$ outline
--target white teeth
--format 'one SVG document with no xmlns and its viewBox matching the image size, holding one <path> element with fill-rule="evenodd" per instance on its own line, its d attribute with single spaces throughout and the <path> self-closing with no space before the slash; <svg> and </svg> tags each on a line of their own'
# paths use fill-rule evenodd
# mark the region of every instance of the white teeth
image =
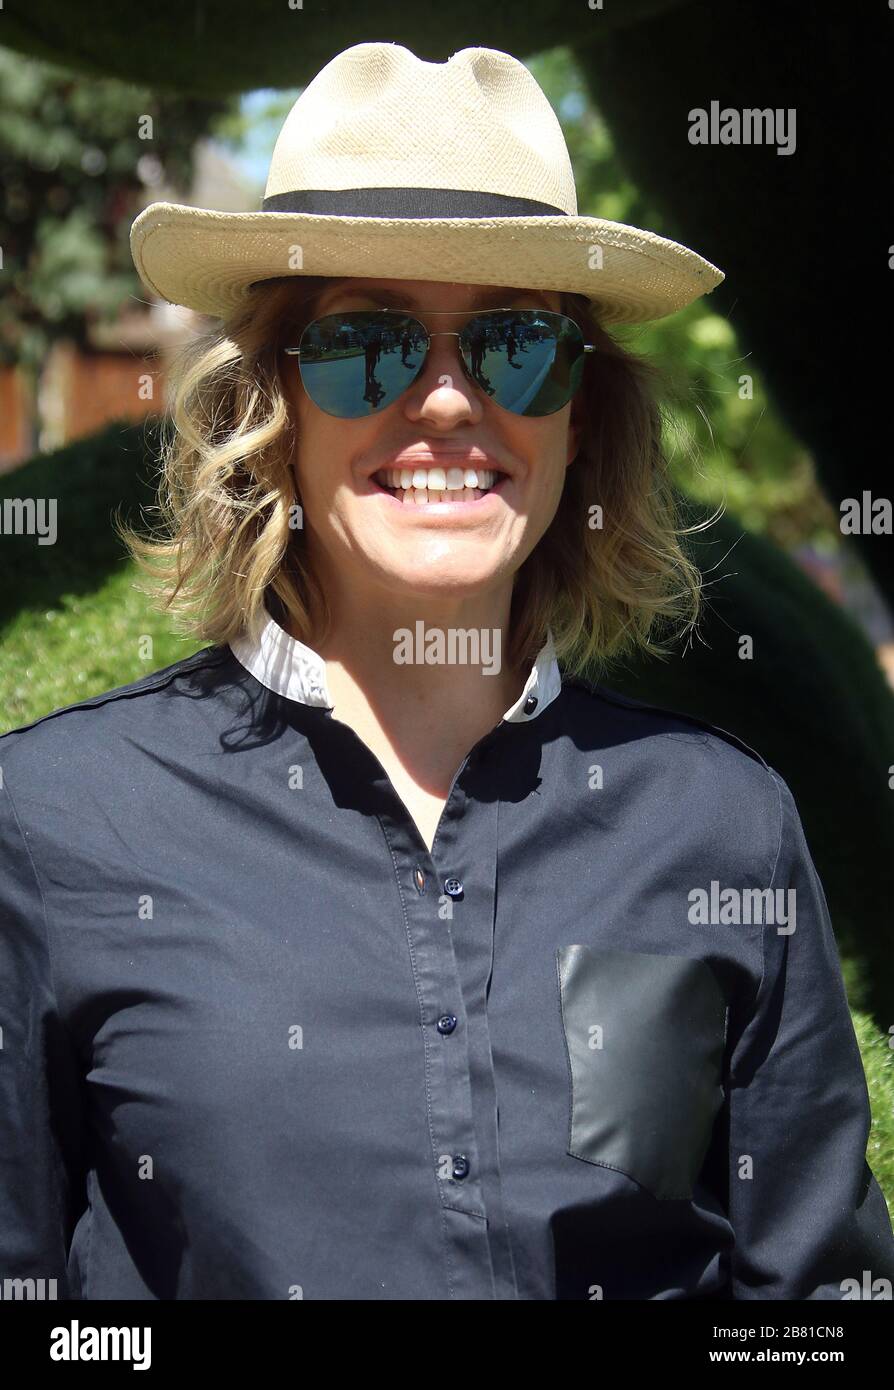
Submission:
<svg viewBox="0 0 894 1390">
<path fill-rule="evenodd" d="M 477 489 L 464 490 L 461 498 L 455 491 L 451 493 L 446 490 L 440 491 L 410 488 L 397 492 L 397 499 L 405 505 L 413 506 L 450 501 L 474 501 L 486 495 L 484 491 Z"/>
<path fill-rule="evenodd" d="M 375 475 L 375 479 L 380 485 L 403 492 L 403 501 L 421 503 L 450 500 L 448 494 L 467 490 L 481 494 L 494 486 L 498 476 L 497 471 L 491 469 L 451 467 L 445 470 L 441 467 L 424 468 L 382 469 Z"/>
</svg>

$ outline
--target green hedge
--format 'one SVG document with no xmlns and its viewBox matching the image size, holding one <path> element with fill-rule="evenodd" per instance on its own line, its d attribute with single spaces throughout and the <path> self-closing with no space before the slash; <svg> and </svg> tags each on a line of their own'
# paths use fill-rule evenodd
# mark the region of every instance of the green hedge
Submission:
<svg viewBox="0 0 894 1390">
<path fill-rule="evenodd" d="M 728 513 L 700 538 L 689 538 L 690 550 L 706 578 L 706 607 L 696 637 L 666 662 L 638 660 L 610 673 L 605 683 L 632 696 L 696 716 L 740 736 L 775 768 L 791 787 L 826 895 L 841 952 L 847 959 L 847 981 L 852 1004 L 868 1009 L 881 1021 L 894 1020 L 894 952 L 890 949 L 894 896 L 894 795 L 888 785 L 888 769 L 894 762 L 894 695 L 862 630 L 781 551 L 765 539 L 746 532 Z M 753 658 L 739 659 L 739 639 L 744 633 L 753 639 Z"/>
</svg>

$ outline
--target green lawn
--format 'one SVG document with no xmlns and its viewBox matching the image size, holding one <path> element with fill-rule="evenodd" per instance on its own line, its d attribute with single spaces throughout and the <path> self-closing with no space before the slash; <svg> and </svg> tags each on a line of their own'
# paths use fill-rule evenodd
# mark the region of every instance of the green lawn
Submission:
<svg viewBox="0 0 894 1390">
<path fill-rule="evenodd" d="M 894 1223 L 894 1052 L 889 1045 L 894 1035 L 881 1032 L 873 1019 L 859 1011 L 852 1011 L 858 1041 L 866 1073 L 873 1119 L 867 1150 L 867 1158 L 885 1196 L 890 1216 Z"/>
<path fill-rule="evenodd" d="M 150 609 L 147 598 L 135 588 L 136 574 L 132 566 L 124 564 L 104 577 L 94 592 L 61 593 L 53 606 L 22 607 L 0 635 L 0 734 L 37 718 L 50 711 L 135 680 L 187 656 L 205 644 L 171 635 L 168 621 Z"/>
</svg>

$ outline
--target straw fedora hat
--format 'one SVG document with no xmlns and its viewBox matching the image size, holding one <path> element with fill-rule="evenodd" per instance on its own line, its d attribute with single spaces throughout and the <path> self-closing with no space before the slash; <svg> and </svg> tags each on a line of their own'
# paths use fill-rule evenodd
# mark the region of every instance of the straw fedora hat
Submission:
<svg viewBox="0 0 894 1390">
<path fill-rule="evenodd" d="M 399 44 L 366 41 L 341 52 L 323 68 L 298 97 L 277 136 L 261 211 L 230 213 L 164 202 L 150 204 L 131 225 L 131 251 L 144 284 L 168 301 L 222 318 L 237 307 L 255 281 L 290 275 L 413 279 L 571 291 L 587 295 L 603 323 L 643 322 L 675 312 L 720 284 L 724 273 L 690 249 L 648 231 L 609 220 L 578 216 L 573 169 L 559 122 L 543 91 L 524 64 L 505 52 L 479 47 L 462 49 L 444 63 L 427 63 Z"/>
</svg>

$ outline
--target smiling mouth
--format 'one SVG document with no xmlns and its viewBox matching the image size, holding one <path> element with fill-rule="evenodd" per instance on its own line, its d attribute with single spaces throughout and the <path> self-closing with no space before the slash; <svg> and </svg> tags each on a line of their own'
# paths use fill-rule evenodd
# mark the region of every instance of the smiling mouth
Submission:
<svg viewBox="0 0 894 1390">
<path fill-rule="evenodd" d="M 474 467 L 424 468 L 383 468 L 373 475 L 373 481 L 398 500 L 408 504 L 423 505 L 442 502 L 459 503 L 480 500 L 509 476 L 500 470 Z"/>
</svg>

